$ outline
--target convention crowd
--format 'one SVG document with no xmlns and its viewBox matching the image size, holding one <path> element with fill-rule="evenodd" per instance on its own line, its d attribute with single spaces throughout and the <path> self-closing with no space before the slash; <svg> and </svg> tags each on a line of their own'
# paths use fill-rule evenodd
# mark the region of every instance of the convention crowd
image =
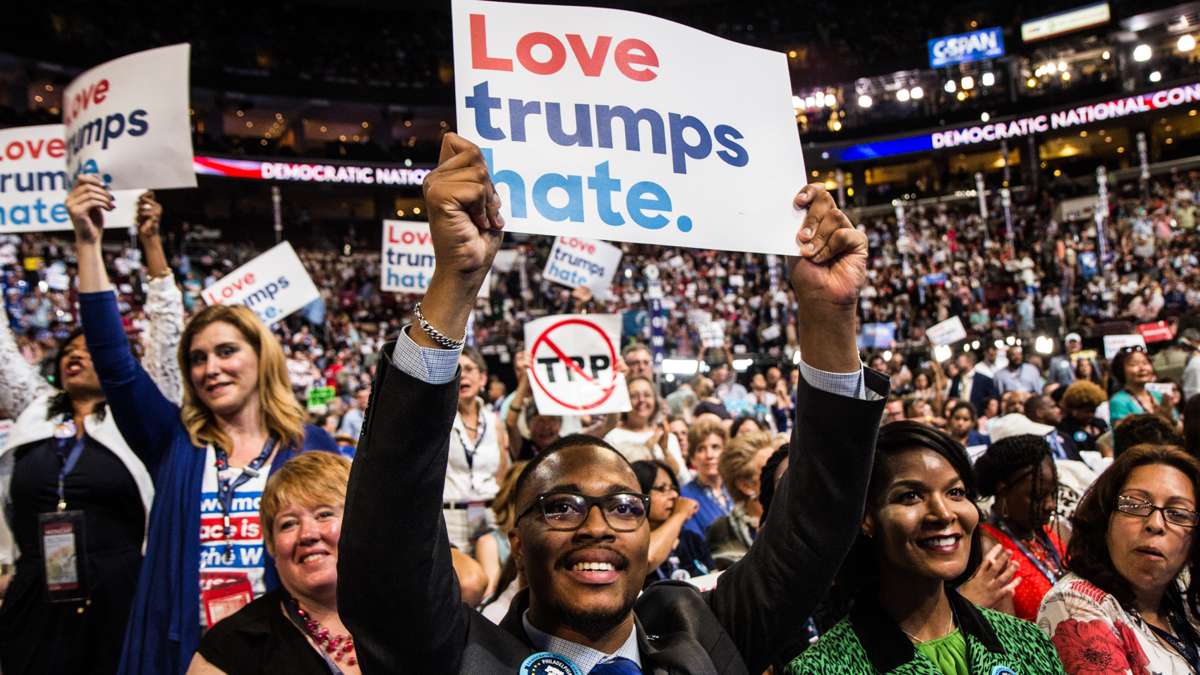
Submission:
<svg viewBox="0 0 1200 675">
<path fill-rule="evenodd" d="M 849 351 L 866 366 L 847 381 L 823 363 L 842 345 L 813 337 L 823 300 L 799 285 L 790 260 L 777 256 L 629 245 L 607 293 L 563 286 L 542 278 L 551 240 L 509 235 L 476 308 L 447 308 L 444 293 L 408 297 L 379 291 L 379 251 L 297 249 L 322 298 L 268 329 L 246 308 L 205 304 L 201 291 L 258 252 L 179 237 L 151 194 L 138 201 L 137 235 L 97 227 L 111 196 L 84 178 L 68 198 L 75 239 L 29 235 L 0 242 L 5 319 L 0 327 L 0 401 L 7 435 L 0 447 L 1 672 L 308 672 L 411 671 L 375 632 L 386 609 L 421 657 L 455 672 L 493 672 L 448 642 L 478 638 L 480 621 L 525 632 L 532 646 L 571 658 L 582 673 L 651 672 L 656 658 L 627 631 L 605 651 L 579 645 L 596 625 L 545 599 L 553 589 L 523 517 L 580 541 L 617 542 L 558 560 L 580 584 L 601 584 L 627 569 L 637 570 L 638 616 L 651 628 L 684 587 L 700 589 L 732 654 L 718 672 L 887 672 L 913 662 L 916 672 L 973 673 L 1004 662 L 1022 672 L 1197 672 L 1200 667 L 1196 525 L 1200 523 L 1200 281 L 1196 219 L 1200 174 L 1193 171 L 1116 191 L 1098 242 L 1093 218 L 1064 219 L 1052 191 L 1014 207 L 1011 228 L 995 216 L 985 223 L 972 203 L 909 208 L 903 218 L 869 218 L 858 224 L 866 267 L 844 328 L 855 332 Z M 522 327 L 540 316 L 577 312 L 621 315 L 627 413 L 563 417 L 540 413 L 531 388 Z M 595 495 L 586 481 L 528 496 L 549 470 L 570 473 L 583 448 L 619 453 L 637 486 Z M 389 598 L 390 574 L 363 573 L 395 526 L 416 549 L 395 555 L 409 598 Z M 389 474 L 388 442 L 429 445 L 429 453 Z M 935 350 L 926 330 L 958 316 L 967 337 Z M 414 525 L 431 479 L 441 519 Z M 790 622 L 783 628 L 736 604 L 761 600 Z M 797 593 L 765 593 L 757 586 L 782 569 Z M 645 524 L 650 534 L 632 560 L 620 542 Z M 381 597 L 348 599 L 337 591 L 375 583 Z M 465 321 L 465 347 L 441 321 Z M 843 458 L 866 442 L 862 468 Z M 375 537 L 362 522 L 391 519 Z M 1143 336 L 1111 348 L 1104 336 Z M 392 502 L 375 489 L 392 479 Z"/>
</svg>

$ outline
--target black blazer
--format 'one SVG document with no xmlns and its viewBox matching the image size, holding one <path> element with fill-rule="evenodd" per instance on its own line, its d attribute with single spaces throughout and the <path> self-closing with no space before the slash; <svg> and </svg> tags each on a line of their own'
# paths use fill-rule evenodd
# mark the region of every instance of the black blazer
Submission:
<svg viewBox="0 0 1200 675">
<path fill-rule="evenodd" d="M 975 409 L 977 414 L 983 414 L 988 398 L 999 398 L 999 393 L 992 377 L 976 372 L 972 374 L 972 382 L 970 402 Z M 951 398 L 960 398 L 959 393 L 961 381 L 961 376 L 953 379 L 948 393 Z"/>
<path fill-rule="evenodd" d="M 352 634 L 364 673 L 470 674 L 515 673 L 533 649 L 520 621 L 528 599 L 520 594 L 499 627 L 462 603 L 441 508 L 450 432 L 457 403 L 457 380 L 443 385 L 426 384 L 393 367 L 390 344 L 382 353 L 348 487 L 339 551 L 338 603 L 340 616 Z M 687 584 L 664 582 L 647 588 L 635 605 L 640 653 L 646 674 L 738 674 L 763 672 L 780 637 L 797 629 L 825 593 L 858 532 L 884 401 L 860 401 L 812 389 L 801 377 L 788 476 L 778 489 L 764 528 L 748 554 L 723 574 L 715 590 L 702 594 Z M 887 378 L 867 369 L 867 387 L 886 397 Z"/>
</svg>

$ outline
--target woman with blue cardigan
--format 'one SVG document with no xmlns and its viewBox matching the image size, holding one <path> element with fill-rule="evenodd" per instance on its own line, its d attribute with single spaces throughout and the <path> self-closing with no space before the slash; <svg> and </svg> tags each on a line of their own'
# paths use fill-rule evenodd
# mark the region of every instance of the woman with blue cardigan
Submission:
<svg viewBox="0 0 1200 675">
<path fill-rule="evenodd" d="M 93 362 L 118 428 L 154 478 L 155 496 L 149 522 L 146 550 L 123 646 L 120 673 L 185 673 L 202 631 L 278 585 L 273 564 L 264 551 L 259 520 L 259 502 L 267 476 L 297 452 L 308 450 L 337 450 L 329 434 L 304 422 L 304 412 L 292 394 L 283 353 L 275 338 L 250 309 L 239 306 L 210 306 L 194 316 L 184 329 L 178 352 L 185 386 L 182 407 L 168 401 L 132 356 L 100 251 L 104 212 L 113 208 L 113 196 L 95 176 L 83 175 L 69 195 L 67 205 L 76 232 L 81 319 Z"/>
</svg>

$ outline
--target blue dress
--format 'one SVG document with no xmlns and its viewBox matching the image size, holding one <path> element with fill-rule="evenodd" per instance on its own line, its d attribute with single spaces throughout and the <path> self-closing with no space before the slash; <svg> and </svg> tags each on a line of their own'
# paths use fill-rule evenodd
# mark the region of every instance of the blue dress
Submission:
<svg viewBox="0 0 1200 675">
<path fill-rule="evenodd" d="M 691 531 L 703 538 L 709 525 L 719 518 L 729 514 L 734 502 L 723 485 L 720 492 L 726 506 L 719 501 L 708 487 L 696 480 L 693 480 L 683 486 L 680 492 L 681 496 L 696 500 L 700 506 L 697 511 L 685 524 L 684 529 Z"/>
</svg>

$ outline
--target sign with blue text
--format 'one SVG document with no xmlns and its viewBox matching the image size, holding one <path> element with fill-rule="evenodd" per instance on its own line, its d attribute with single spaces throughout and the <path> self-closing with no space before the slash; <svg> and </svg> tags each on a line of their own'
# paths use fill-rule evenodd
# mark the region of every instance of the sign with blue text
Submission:
<svg viewBox="0 0 1200 675">
<path fill-rule="evenodd" d="M 452 2 L 458 133 L 480 145 L 500 197 L 508 230 L 523 233 L 738 251 L 796 254 L 795 236 L 805 214 L 791 206 L 794 195 L 807 181 L 794 114 L 786 55 L 736 43 L 651 16 L 618 10 L 466 0 Z"/>
<path fill-rule="evenodd" d="M 253 310 L 266 325 L 271 325 L 320 298 L 320 294 L 289 241 L 284 241 L 243 265 L 202 291 L 202 296 L 207 304 L 242 304 Z"/>
<path fill-rule="evenodd" d="M 1001 28 L 995 27 L 954 35 L 935 38 L 928 41 L 930 66 L 934 68 L 963 63 L 998 58 L 1005 54 L 1003 35 Z"/>
</svg>

